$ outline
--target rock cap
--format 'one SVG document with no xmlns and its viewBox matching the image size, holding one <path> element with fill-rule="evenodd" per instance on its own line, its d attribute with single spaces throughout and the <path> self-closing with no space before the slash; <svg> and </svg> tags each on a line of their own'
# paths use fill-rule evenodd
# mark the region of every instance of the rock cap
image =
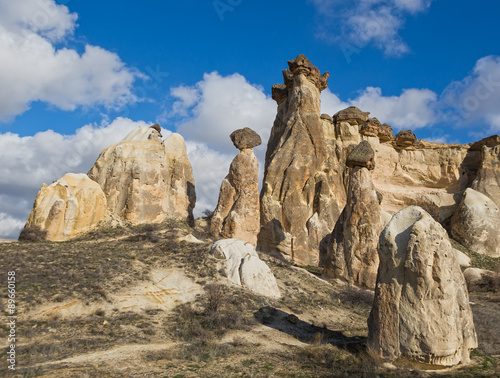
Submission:
<svg viewBox="0 0 500 378">
<path fill-rule="evenodd" d="M 253 148 L 260 145 L 262 142 L 261 138 L 256 132 L 246 126 L 245 128 L 234 131 L 230 136 L 231 139 L 235 147 L 241 150 L 249 148 Z"/>
<path fill-rule="evenodd" d="M 375 163 L 374 161 L 375 153 L 373 149 L 368 141 L 363 141 L 356 146 L 349 154 L 347 158 L 346 165 L 352 168 L 357 167 L 365 167 L 372 171 L 375 167 Z"/>
</svg>

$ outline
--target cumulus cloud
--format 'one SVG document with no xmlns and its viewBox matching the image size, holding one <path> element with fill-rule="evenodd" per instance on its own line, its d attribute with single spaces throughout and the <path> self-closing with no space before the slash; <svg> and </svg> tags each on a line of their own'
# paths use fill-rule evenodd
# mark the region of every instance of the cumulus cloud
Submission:
<svg viewBox="0 0 500 378">
<path fill-rule="evenodd" d="M 383 50 L 387 55 L 398 56 L 408 52 L 409 48 L 399 35 L 399 31 L 403 26 L 407 15 L 415 15 L 426 10 L 430 7 L 432 0 L 360 0 L 353 3 L 342 0 L 311 0 L 320 15 L 324 17 L 323 29 L 319 31 L 318 35 L 326 39 L 339 43 L 346 54 L 350 56 L 352 52 L 371 44 Z M 332 36 L 332 31 L 337 27 L 337 34 Z"/>
<path fill-rule="evenodd" d="M 442 95 L 443 108 L 447 109 L 446 116 L 446 120 L 457 124 L 466 126 L 476 123 L 486 124 L 487 129 L 480 131 L 481 135 L 500 132 L 500 56 L 487 56 L 478 60 L 470 75 L 460 81 L 451 83 L 445 90 Z"/>
<path fill-rule="evenodd" d="M 182 115 L 177 131 L 190 140 L 204 143 L 209 147 L 227 153 L 233 153 L 237 152 L 228 137 L 234 130 L 249 126 L 260 135 L 265 144 L 267 140 L 276 114 L 276 102 L 266 95 L 262 87 L 250 84 L 243 76 L 237 73 L 229 76 L 222 76 L 216 72 L 204 74 L 203 80 L 190 87 L 183 86 L 172 89 L 171 94 L 175 99 L 171 115 Z"/>
<path fill-rule="evenodd" d="M 427 126 L 436 122 L 439 118 L 439 114 L 437 100 L 437 94 L 429 89 L 409 89 L 403 90 L 400 96 L 383 96 L 381 88 L 369 87 L 359 93 L 358 97 L 350 99 L 346 102 L 341 101 L 338 96 L 334 94 L 328 89 L 322 92 L 322 112 L 332 115 L 338 111 L 349 106 L 355 106 L 364 111 L 369 111 L 371 117 L 377 117 L 381 122 L 389 124 L 396 129 L 401 129 L 410 128 L 415 129 Z"/>
<path fill-rule="evenodd" d="M 79 173 L 86 173 L 93 164 L 103 149 L 119 141 L 132 130 L 139 126 L 149 125 L 142 121 L 137 122 L 124 118 L 118 118 L 109 124 L 97 125 L 93 124 L 84 126 L 71 135 L 63 135 L 50 130 L 38 133 L 33 136 L 20 137 L 17 133 L 0 133 L 0 188 L 0 237 L 16 238 L 20 229 L 24 224 L 32 207 L 35 196 L 43 183 L 50 183 L 58 179 L 68 172 Z"/>
<path fill-rule="evenodd" d="M 56 43 L 63 43 L 70 38 L 76 26 L 77 15 L 69 12 L 66 6 L 57 4 L 52 0 L 20 0 L 16 1 L 0 0 L 0 121 L 6 121 L 26 111 L 32 102 L 41 101 L 64 110 L 73 110 L 80 106 L 93 106 L 98 105 L 113 108 L 122 106 L 127 103 L 137 101 L 137 97 L 132 93 L 132 85 L 137 78 L 146 76 L 126 66 L 116 54 L 96 46 L 86 45 L 82 54 L 73 49 L 56 47 Z"/>
</svg>

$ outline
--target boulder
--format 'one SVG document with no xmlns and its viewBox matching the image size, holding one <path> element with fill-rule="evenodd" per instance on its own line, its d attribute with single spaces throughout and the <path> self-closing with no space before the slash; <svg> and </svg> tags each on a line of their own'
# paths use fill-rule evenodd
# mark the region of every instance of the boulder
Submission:
<svg viewBox="0 0 500 378">
<path fill-rule="evenodd" d="M 225 239 L 217 241 L 212 247 L 210 254 L 217 259 L 223 261 L 225 275 L 229 280 L 238 285 L 245 287 L 255 293 L 272 298 L 279 298 L 281 295 L 275 278 L 272 272 L 265 262 L 260 259 L 253 246 L 249 243 L 234 239 Z"/>
<path fill-rule="evenodd" d="M 356 146 L 349 154 L 346 160 L 346 165 L 351 168 L 358 167 L 364 167 L 372 171 L 375 167 L 374 156 L 375 158 L 375 153 L 373 149 L 368 141 L 363 141 Z"/>
<path fill-rule="evenodd" d="M 481 269 L 477 268 L 468 268 L 464 271 L 464 275 L 469 291 L 491 291 L 495 292 L 500 290 L 500 274 L 496 272 Z"/>
<path fill-rule="evenodd" d="M 461 201 L 455 213 L 451 219 L 451 234 L 455 239 L 468 248 L 478 253 L 487 255 L 493 257 L 500 257 L 500 210 L 496 205 L 489 197 L 470 188 L 468 188 L 464 193 Z"/>
<path fill-rule="evenodd" d="M 414 133 L 410 130 L 401 130 L 395 137 L 395 142 L 396 146 L 402 147 L 406 147 L 411 146 L 417 142 L 417 138 Z"/>
<path fill-rule="evenodd" d="M 251 148 L 244 148 L 235 158 L 231 164 L 229 173 L 222 182 L 219 195 L 218 203 L 210 222 L 210 231 L 213 236 L 221 236 L 228 239 L 233 238 L 249 242 L 255 246 L 257 242 L 257 238 L 260 228 L 260 212 L 258 180 L 259 170 L 258 161 Z M 256 133 L 249 129 L 252 133 L 246 131 L 246 135 L 250 135 L 255 134 L 260 139 Z M 245 142 L 246 146 L 254 144 Z M 236 132 L 230 135 L 232 139 Z M 239 136 L 235 136 L 240 140 L 242 140 Z M 253 136 L 255 143 L 257 138 Z"/>
<path fill-rule="evenodd" d="M 370 113 L 361 111 L 360 109 L 354 106 L 351 106 L 338 112 L 333 116 L 334 122 L 341 122 L 345 121 L 353 125 L 360 125 L 368 121 Z"/>
<path fill-rule="evenodd" d="M 150 223 L 158 223 L 168 218 L 176 218 L 192 223 L 193 219 L 192 211 L 196 201 L 194 186 L 194 180 L 190 163 L 188 159 L 184 139 L 178 134 L 171 134 L 163 143 L 156 128 L 138 128 L 125 137 L 122 141 L 104 150 L 88 173 L 89 177 L 100 185 L 106 195 L 108 211 L 133 224 Z"/>
<path fill-rule="evenodd" d="M 374 303 L 368 322 L 369 331 L 368 346 L 382 358 L 389 361 L 404 360 L 431 366 L 452 366 L 470 361 L 470 351 L 478 345 L 465 280 L 446 232 L 443 227 L 421 208 L 412 205 L 395 214 L 380 236 L 378 251 L 380 259 Z"/>
<path fill-rule="evenodd" d="M 377 137 L 378 137 L 379 131 L 379 129 L 383 126 L 377 118 L 369 118 L 367 122 L 363 123 L 360 127 L 360 134 L 368 136 Z"/>
<path fill-rule="evenodd" d="M 326 250 L 322 250 L 322 260 L 320 265 L 324 267 L 324 277 L 337 278 L 350 283 L 374 289 L 379 261 L 377 251 L 378 238 L 382 228 L 379 201 L 377 194 L 372 182 L 369 170 L 363 167 L 355 167 L 350 174 L 347 199 L 347 203 L 330 237 Z"/>
<path fill-rule="evenodd" d="M 92 229 L 106 217 L 106 198 L 100 186 L 86 175 L 69 173 L 50 185 L 43 184 L 34 202 L 34 206 L 27 220 L 26 227 L 37 227 L 47 232 L 46 239 L 52 241 L 64 241 Z"/>
<path fill-rule="evenodd" d="M 233 132 L 230 136 L 231 139 L 236 148 L 240 150 L 246 149 L 250 149 L 260 145 L 262 142 L 260 136 L 254 131 L 247 127 L 246 128 L 240 129 Z"/>
<path fill-rule="evenodd" d="M 461 267 L 470 267 L 471 261 L 470 257 L 468 256 L 464 253 L 459 250 L 455 249 L 453 249 L 454 252 L 456 256 L 456 258 L 458 262 Z"/>
<path fill-rule="evenodd" d="M 393 139 L 393 128 L 389 125 L 386 123 L 385 123 L 379 127 L 378 134 L 378 138 L 383 141 L 389 141 Z"/>
<path fill-rule="evenodd" d="M 477 175 L 471 186 L 471 188 L 486 195 L 496 203 L 497 207 L 500 207 L 500 145 L 490 147 L 486 145 L 481 148 L 481 166 Z"/>
<path fill-rule="evenodd" d="M 335 131 L 330 121 L 321 118 L 320 107 L 320 93 L 327 85 L 328 72 L 320 76 L 319 69 L 315 67 L 302 54 L 288 63 L 290 68 L 282 73 L 287 90 L 286 99 L 278 103 L 278 109 L 267 147 L 263 185 L 261 193 L 261 229 L 258 239 L 258 249 L 270 253 L 276 253 L 284 259 L 307 265 L 317 265 L 319 261 L 319 245 L 322 239 L 331 232 L 345 202 L 345 191 L 343 183 L 343 174 L 344 170 L 342 149 L 335 137 Z"/>
</svg>

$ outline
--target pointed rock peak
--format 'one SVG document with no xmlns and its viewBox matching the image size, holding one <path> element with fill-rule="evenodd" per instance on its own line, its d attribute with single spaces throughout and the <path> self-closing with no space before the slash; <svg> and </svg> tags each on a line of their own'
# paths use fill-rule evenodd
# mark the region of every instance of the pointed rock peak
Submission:
<svg viewBox="0 0 500 378">
<path fill-rule="evenodd" d="M 310 62 L 311 61 L 302 54 L 299 54 L 295 59 L 288 61 L 289 70 L 284 70 L 285 83 L 286 85 L 290 75 L 295 76 L 302 74 L 305 75 L 308 79 L 316 85 L 320 91 L 324 90 L 328 85 L 327 80 L 329 76 L 329 72 L 325 72 L 322 76 L 320 73 L 320 70 Z"/>
<path fill-rule="evenodd" d="M 347 166 L 352 168 L 357 167 L 365 167 L 372 171 L 375 167 L 374 159 L 375 153 L 373 149 L 368 141 L 363 141 L 356 146 L 351 152 L 348 156 L 346 162 Z"/>
<path fill-rule="evenodd" d="M 241 150 L 249 148 L 253 148 L 260 145 L 262 142 L 261 138 L 256 132 L 246 126 L 245 128 L 234 131 L 230 136 L 231 139 L 235 147 Z"/>
<path fill-rule="evenodd" d="M 364 112 L 355 106 L 351 106 L 338 112 L 333 116 L 335 122 L 340 122 L 344 121 L 353 124 L 360 125 L 368 121 L 370 112 Z"/>
</svg>

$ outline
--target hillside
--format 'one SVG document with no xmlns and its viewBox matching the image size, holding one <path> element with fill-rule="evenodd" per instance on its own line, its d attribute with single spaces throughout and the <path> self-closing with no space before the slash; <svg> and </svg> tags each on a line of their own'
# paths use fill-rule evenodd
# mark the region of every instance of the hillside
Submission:
<svg viewBox="0 0 500 378">
<path fill-rule="evenodd" d="M 3 277 L 10 271 L 16 271 L 17 313 L 18 317 L 16 354 L 18 363 L 15 376 L 34 377 L 196 377 L 229 376 L 264 377 L 379 376 L 494 376 L 500 374 L 500 326 L 497 321 L 500 310 L 500 292 L 473 292 L 469 295 L 480 346 L 472 355 L 472 365 L 438 372 L 425 372 L 374 364 L 365 346 L 368 329 L 366 322 L 373 300 L 373 292 L 322 279 L 317 276 L 319 268 L 295 266 L 261 254 L 275 275 L 283 298 L 274 300 L 259 296 L 229 283 L 220 273 L 214 260 L 208 253 L 213 240 L 201 227 L 192 228 L 183 222 L 169 220 L 160 224 L 99 230 L 69 242 L 23 242 L 0 244 L 0 257 Z M 473 263 L 492 269 L 499 266 L 500 259 L 480 259 L 473 254 Z M 198 245 L 177 239 L 190 234 L 204 242 Z M 5 313 L 7 297 L 3 295 L 1 310 Z M 0 371 L 6 371 L 6 360 L 2 359 Z M 0 345 L 4 351 L 8 343 L 3 337 Z M 2 335 L 8 327 L 2 321 Z"/>
</svg>

